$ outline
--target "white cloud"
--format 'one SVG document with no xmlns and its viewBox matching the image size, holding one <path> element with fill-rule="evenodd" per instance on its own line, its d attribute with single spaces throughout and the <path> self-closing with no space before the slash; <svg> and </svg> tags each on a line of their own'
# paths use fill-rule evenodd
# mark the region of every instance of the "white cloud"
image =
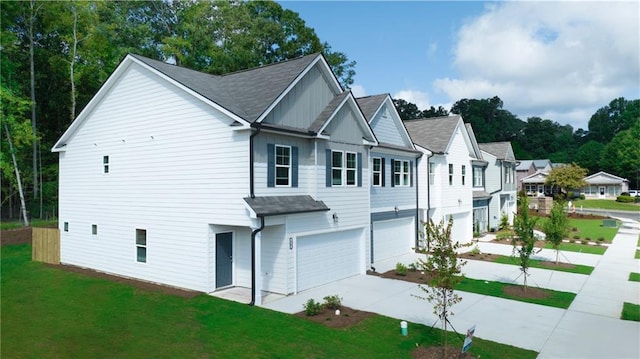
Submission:
<svg viewBox="0 0 640 359">
<path fill-rule="evenodd" d="M 352 85 L 350 88 L 355 98 L 367 96 L 367 93 L 363 85 Z"/>
<path fill-rule="evenodd" d="M 394 99 L 403 99 L 406 101 L 417 105 L 418 109 L 423 110 L 429 108 L 430 104 L 429 103 L 429 97 L 427 93 L 421 91 L 415 90 L 401 90 L 396 93 L 391 97 Z"/>
<path fill-rule="evenodd" d="M 504 102 L 506 108 L 526 120 L 525 113 L 542 117 L 548 113 L 550 119 L 562 123 L 570 123 L 576 127 L 586 128 L 588 119 L 594 111 L 620 95 L 634 100 L 640 92 L 640 6 L 638 2 L 508 2 L 489 6 L 484 14 L 467 22 L 459 31 L 454 49 L 454 66 L 460 74 L 459 78 L 442 78 L 434 81 L 434 88 L 447 94 L 453 102 L 463 98 L 485 98 L 498 95 Z"/>
</svg>

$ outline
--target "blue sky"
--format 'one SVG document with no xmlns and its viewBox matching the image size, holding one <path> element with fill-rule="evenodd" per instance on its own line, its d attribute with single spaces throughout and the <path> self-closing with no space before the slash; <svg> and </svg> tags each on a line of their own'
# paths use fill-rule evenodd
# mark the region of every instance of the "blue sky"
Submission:
<svg viewBox="0 0 640 359">
<path fill-rule="evenodd" d="M 320 39 L 329 43 L 333 50 L 342 52 L 357 63 L 355 80 L 352 89 L 356 96 L 390 93 L 393 98 L 402 98 L 417 105 L 421 109 L 441 105 L 447 109 L 460 98 L 489 98 L 497 95 L 503 100 L 505 108 L 524 120 L 532 115 L 585 129 L 592 114 L 615 98 L 622 96 L 628 99 L 640 99 L 640 3 L 636 1 L 612 2 L 564 2 L 396 1 L 286 1 L 278 1 L 285 8 L 297 12 L 310 28 L 314 28 Z"/>
</svg>

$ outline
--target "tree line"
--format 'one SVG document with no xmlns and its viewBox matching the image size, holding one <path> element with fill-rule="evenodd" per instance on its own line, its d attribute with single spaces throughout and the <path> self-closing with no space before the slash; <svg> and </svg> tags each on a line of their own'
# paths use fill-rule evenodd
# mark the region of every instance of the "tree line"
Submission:
<svg viewBox="0 0 640 359">
<path fill-rule="evenodd" d="M 628 100 L 622 97 L 614 99 L 608 104 L 598 109 L 588 120 L 588 129 L 575 129 L 570 125 L 562 125 L 555 121 L 538 117 L 528 117 L 525 122 L 503 107 L 503 101 L 496 96 L 488 99 L 462 99 L 453 104 L 449 111 L 439 106 L 420 111 L 416 105 L 401 99 L 393 100 L 402 119 L 407 120 L 444 116 L 451 114 L 461 115 L 465 123 L 471 123 L 478 142 L 482 143 L 501 141 L 511 141 L 517 160 L 538 159 L 549 159 L 555 163 L 574 163 L 588 170 L 590 174 L 600 171 L 605 171 L 628 179 L 632 188 L 637 187 L 640 168 L 640 99 Z"/>
<path fill-rule="evenodd" d="M 297 14 L 272 1 L 62 1 L 58 2 L 29 0 L 16 2 L 0 1 L 0 86 L 2 106 L 0 133 L 0 152 L 2 217 L 17 218 L 23 207 L 30 218 L 56 217 L 57 213 L 58 177 L 57 155 L 49 150 L 99 89 L 126 54 L 133 53 L 212 74 L 221 74 L 264 65 L 313 53 L 322 52 L 344 88 L 349 88 L 353 83 L 356 63 L 320 39 Z M 638 137 L 638 101 L 619 99 L 595 114 L 594 129 L 582 131 L 537 118 L 521 121 L 502 108 L 502 101 L 496 97 L 482 100 L 466 99 L 458 101 L 450 111 L 440 107 L 419 111 L 414 105 L 398 98 L 396 104 L 403 119 L 459 113 L 473 125 L 480 142 L 511 140 L 519 159 L 548 157 L 556 162 L 577 161 L 589 169 L 606 164 L 604 168 L 622 176 L 631 177 L 624 169 L 637 168 L 640 155 L 635 154 L 631 161 L 624 162 L 616 151 L 625 148 L 624 158 L 631 157 L 628 144 Z M 621 135 L 631 130 L 633 137 Z M 628 124 L 635 121 L 635 127 Z"/>
</svg>

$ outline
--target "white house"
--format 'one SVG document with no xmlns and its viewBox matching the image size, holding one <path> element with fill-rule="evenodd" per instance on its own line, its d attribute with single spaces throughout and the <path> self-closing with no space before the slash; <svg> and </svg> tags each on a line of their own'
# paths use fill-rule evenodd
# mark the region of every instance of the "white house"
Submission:
<svg viewBox="0 0 640 359">
<path fill-rule="evenodd" d="M 485 174 L 485 189 L 491 196 L 488 207 L 488 227 L 493 230 L 499 227 L 501 216 L 505 214 L 508 216 L 509 224 L 513 224 L 514 217 L 517 210 L 517 205 L 516 201 L 517 195 L 516 172 L 516 159 L 510 142 L 479 143 L 483 158 L 488 162 Z"/>
<path fill-rule="evenodd" d="M 209 293 L 234 286 L 251 288 L 252 303 L 261 304 L 263 293 L 290 294 L 366 271 L 371 262 L 370 222 L 371 160 L 369 151 L 379 143 L 351 92 L 342 89 L 323 56 L 318 54 L 222 76 L 209 75 L 135 55 L 127 56 L 52 149 L 59 154 L 59 212 L 61 235 L 61 262 L 125 276 Z M 451 150 L 459 151 L 463 132 L 453 142 Z M 397 204 L 402 211 L 410 209 L 405 201 Z M 380 205 L 381 211 L 389 211 L 389 206 Z"/>
<path fill-rule="evenodd" d="M 418 184 L 416 180 L 416 168 L 417 158 L 421 156 L 421 152 L 416 150 L 389 95 L 384 94 L 359 98 L 357 102 L 373 130 L 379 144 L 371 149 L 370 157 L 371 179 L 371 254 L 372 262 L 380 261 L 411 252 L 418 246 L 418 234 L 421 229 L 417 214 L 417 194 Z"/>
<path fill-rule="evenodd" d="M 470 135 L 460 116 L 451 116 L 403 121 L 416 148 L 423 152 L 418 167 L 418 189 L 419 219 L 423 221 L 432 220 L 436 223 L 453 217 L 452 238 L 461 243 L 467 243 L 471 241 L 473 236 L 473 180 L 472 165 L 477 163 L 480 168 L 486 165 L 481 156 L 479 149 Z"/>
<path fill-rule="evenodd" d="M 589 198 L 615 198 L 623 192 L 629 192 L 629 184 L 628 180 L 602 171 L 585 177 L 585 181 L 589 184 L 582 189 L 582 193 Z"/>
</svg>

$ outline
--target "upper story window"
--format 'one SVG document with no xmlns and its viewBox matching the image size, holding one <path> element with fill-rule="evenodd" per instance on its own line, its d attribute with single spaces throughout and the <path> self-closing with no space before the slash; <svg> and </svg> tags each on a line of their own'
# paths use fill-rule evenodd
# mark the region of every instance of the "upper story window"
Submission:
<svg viewBox="0 0 640 359">
<path fill-rule="evenodd" d="M 481 167 L 473 167 L 473 186 L 476 187 L 482 187 L 484 186 L 483 181 L 483 172 Z"/>
<path fill-rule="evenodd" d="M 449 164 L 448 166 L 449 172 L 449 185 L 453 185 L 454 168 L 453 164 Z"/>
<path fill-rule="evenodd" d="M 290 186 L 291 172 L 291 147 L 285 146 L 275 145 L 275 186 Z"/>
<path fill-rule="evenodd" d="M 461 167 L 461 181 L 462 185 L 465 185 L 466 167 L 465 164 L 464 166 L 463 164 Z"/>
<path fill-rule="evenodd" d="M 410 162 L 405 160 L 393 160 L 394 174 L 394 186 L 410 186 Z"/>
<path fill-rule="evenodd" d="M 109 156 L 103 156 L 103 173 L 109 173 Z"/>
<path fill-rule="evenodd" d="M 433 162 L 429 162 L 428 166 L 429 178 L 429 184 L 432 185 L 434 184 L 435 180 L 435 163 Z"/>
<path fill-rule="evenodd" d="M 294 146 L 267 144 L 267 187 L 298 187 L 298 147 Z"/>
<path fill-rule="evenodd" d="M 384 185 L 383 180 L 383 159 L 381 158 L 376 158 L 378 157 L 372 159 L 372 185 L 377 187 L 382 186 Z"/>
<path fill-rule="evenodd" d="M 362 157 L 361 153 L 342 151 L 327 150 L 327 186 L 362 186 Z"/>
</svg>

